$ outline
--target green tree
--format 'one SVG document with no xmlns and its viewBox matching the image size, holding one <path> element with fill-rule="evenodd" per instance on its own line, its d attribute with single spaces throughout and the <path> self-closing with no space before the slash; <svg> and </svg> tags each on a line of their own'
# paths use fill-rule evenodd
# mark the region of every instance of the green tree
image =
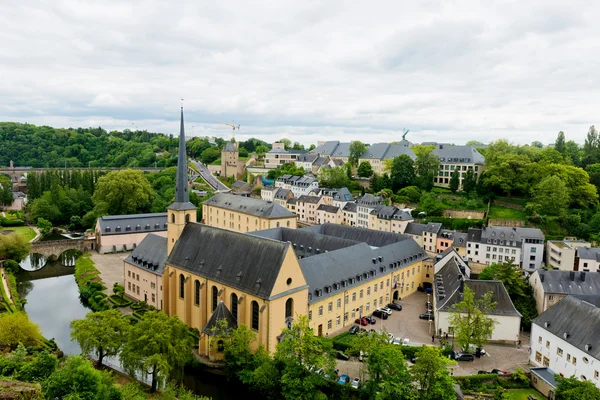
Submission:
<svg viewBox="0 0 600 400">
<path fill-rule="evenodd" d="M 511 299 L 522 296 L 524 295 L 524 291 L 527 284 L 522 276 L 522 272 L 518 266 L 510 260 L 502 263 L 494 263 L 484 268 L 479 277 L 480 280 L 498 280 L 503 283 Z"/>
<path fill-rule="evenodd" d="M 14 233 L 12 234 L 4 235 L 0 235 L 0 258 L 6 258 L 14 260 L 18 262 L 22 261 L 28 255 L 31 248 L 31 244 L 23 236 L 19 234 Z"/>
<path fill-rule="evenodd" d="M 531 143 L 531 147 L 535 147 L 536 148 L 541 149 L 545 146 L 539 141 L 534 141 Z"/>
<path fill-rule="evenodd" d="M 432 189 L 433 185 L 433 179 L 438 173 L 440 162 L 438 157 L 432 152 L 435 150 L 435 146 L 428 146 L 419 145 L 411 147 L 416 156 L 415 165 L 415 172 L 418 177 L 417 182 L 419 187 L 423 190 L 428 191 Z"/>
<path fill-rule="evenodd" d="M 596 163 L 600 162 L 600 137 L 594 125 L 591 125 L 589 129 L 586 137 L 583 149 L 583 156 L 585 165 L 590 164 Z"/>
<path fill-rule="evenodd" d="M 105 311 L 95 312 L 88 313 L 84 319 L 71 321 L 71 338 L 78 342 L 84 354 L 89 354 L 94 353 L 98 358 L 98 366 L 102 367 L 104 357 L 109 356 L 117 356 L 125 343 L 130 325 L 117 308 Z"/>
<path fill-rule="evenodd" d="M 465 174 L 464 178 L 463 179 L 463 192 L 470 194 L 476 191 L 477 183 L 477 179 L 474 174 L 473 168 L 469 168 Z"/>
<path fill-rule="evenodd" d="M 22 344 L 26 346 L 34 346 L 39 344 L 41 340 L 41 334 L 38 326 L 29 320 L 26 314 L 21 312 L 9 313 L 0 318 L 0 345 L 15 348 L 18 344 Z"/>
<path fill-rule="evenodd" d="M 18 273 L 20 266 L 18 262 L 14 260 L 10 259 L 4 262 L 3 266 L 6 271 L 14 275 Z"/>
<path fill-rule="evenodd" d="M 357 172 L 360 177 L 371 177 L 373 174 L 373 170 L 371 165 L 368 161 L 365 161 L 361 162 L 358 168 Z"/>
<path fill-rule="evenodd" d="M 409 200 L 412 203 L 418 203 L 421 197 L 421 192 L 417 186 L 408 186 L 399 190 L 397 193 L 400 196 L 406 196 Z"/>
<path fill-rule="evenodd" d="M 36 356 L 33 360 L 26 363 L 20 370 L 18 376 L 19 379 L 30 382 L 33 381 L 43 381 L 55 371 L 58 363 L 57 357 L 46 350 L 44 350 L 36 355 Z"/>
<path fill-rule="evenodd" d="M 283 329 L 283 338 L 276 348 L 275 360 L 282 365 L 281 385 L 283 397 L 287 399 L 316 399 L 327 397 L 317 389 L 322 383 L 322 378 L 314 372 L 320 369 L 332 372 L 335 366 L 335 361 L 332 355 L 333 350 L 331 342 L 316 336 L 306 316 L 300 314 L 290 329 Z"/>
<path fill-rule="evenodd" d="M 556 139 L 554 148 L 559 152 L 564 155 L 566 150 L 565 145 L 565 135 L 563 131 L 560 131 Z"/>
<path fill-rule="evenodd" d="M 225 369 L 230 379 L 235 377 L 245 384 L 249 383 L 252 372 L 252 367 L 253 355 L 250 346 L 256 339 L 256 334 L 245 325 L 241 324 L 238 328 L 233 331 L 229 339 L 225 344 L 224 349 L 224 359 Z"/>
<path fill-rule="evenodd" d="M 332 168 L 325 168 L 321 169 L 318 175 L 319 180 L 323 186 L 331 188 L 340 188 L 349 186 L 350 181 L 347 176 L 345 168 L 340 166 L 337 166 Z"/>
<path fill-rule="evenodd" d="M 453 327 L 455 337 L 462 348 L 467 348 L 472 344 L 481 349 L 486 344 L 488 339 L 492 334 L 497 321 L 487 315 L 496 308 L 496 303 L 492 301 L 493 292 L 490 292 L 475 300 L 475 294 L 468 286 L 464 285 L 463 296 L 463 300 L 453 306 L 453 310 L 449 318 L 449 325 Z"/>
<path fill-rule="evenodd" d="M 349 162 L 354 166 L 358 165 L 358 160 L 367 149 L 368 148 L 366 145 L 359 141 L 353 141 L 350 143 L 349 150 Z"/>
<path fill-rule="evenodd" d="M 374 342 L 372 346 L 369 348 L 367 362 L 367 370 L 370 378 L 366 385 L 366 389 L 371 398 L 381 400 L 404 399 L 410 399 L 414 398 L 414 391 L 407 365 L 400 346 L 390 345 L 388 343 Z"/>
<path fill-rule="evenodd" d="M 43 198 L 38 198 L 33 201 L 30 206 L 30 215 L 33 221 L 37 222 L 41 218 L 50 221 L 58 221 L 61 217 L 61 213 L 57 205 L 53 204 L 50 200 Z"/>
<path fill-rule="evenodd" d="M 466 142 L 466 146 L 468 146 L 479 147 L 484 145 L 485 144 L 481 142 L 476 140 L 470 140 Z"/>
<path fill-rule="evenodd" d="M 284 143 L 284 148 L 285 150 L 289 150 L 291 148 L 292 144 L 291 140 L 284 138 L 283 138 L 278 141 L 279 143 Z"/>
<path fill-rule="evenodd" d="M 407 186 L 412 185 L 415 180 L 415 172 L 414 163 L 412 159 L 407 155 L 403 154 L 393 159 L 391 168 L 390 173 L 390 177 L 391 189 L 395 192 Z"/>
<path fill-rule="evenodd" d="M 298 167 L 293 163 L 286 163 L 278 166 L 277 168 L 269 170 L 267 174 L 267 179 L 276 179 L 281 176 L 287 174 L 294 176 L 302 176 L 306 173 L 302 167 Z"/>
<path fill-rule="evenodd" d="M 39 228 L 40 232 L 44 235 L 48 234 L 52 229 L 52 227 L 53 227 L 51 222 L 43 218 L 39 218 L 38 217 L 36 226 Z"/>
<path fill-rule="evenodd" d="M 582 165 L 581 164 L 581 156 L 582 152 L 579 145 L 575 142 L 571 140 L 566 142 L 565 147 L 565 158 L 569 159 L 573 165 L 578 166 Z"/>
<path fill-rule="evenodd" d="M 432 192 L 423 192 L 421 196 L 420 203 L 420 208 L 427 213 L 428 216 L 441 216 L 443 212 L 444 207 L 439 201 L 436 194 Z"/>
<path fill-rule="evenodd" d="M 117 400 L 122 398 L 121 394 L 107 375 L 95 369 L 92 365 L 90 361 L 79 356 L 68 357 L 63 367 L 53 372 L 42 384 L 42 391 L 46 399 L 97 400 Z"/>
<path fill-rule="evenodd" d="M 569 195 L 565 184 L 558 176 L 549 176 L 545 178 L 532 189 L 532 201 L 541 206 L 541 211 L 545 214 L 558 216 L 559 215 L 565 214 L 569 203 Z"/>
<path fill-rule="evenodd" d="M 529 183 L 527 178 L 527 174 L 531 165 L 531 162 L 528 156 L 513 154 L 499 154 L 495 155 L 496 163 L 489 166 L 489 168 L 486 172 L 487 183 L 500 189 L 510 198 L 512 194 L 516 191 L 524 193 L 529 189 Z M 486 163 L 488 162 L 486 158 Z"/>
<path fill-rule="evenodd" d="M 413 380 L 416 384 L 419 399 L 426 400 L 451 400 L 456 398 L 454 387 L 454 382 L 447 369 L 448 365 L 456 364 L 455 362 L 444 356 L 439 348 L 428 346 L 424 346 L 416 355 L 417 359 L 415 365 L 413 365 L 410 371 Z"/>
<path fill-rule="evenodd" d="M 460 173 L 458 167 L 452 172 L 450 180 L 449 185 L 450 190 L 454 193 L 457 192 L 460 186 Z"/>
<path fill-rule="evenodd" d="M 212 163 L 221 157 L 221 151 L 219 148 L 215 147 L 209 147 L 202 151 L 200 155 L 200 159 L 204 164 L 208 165 Z"/>
<path fill-rule="evenodd" d="M 93 197 L 95 205 L 95 209 L 98 215 L 112 215 L 135 214 L 148 210 L 154 195 L 153 189 L 142 171 L 132 170 L 113 171 L 99 179 Z"/>
<path fill-rule="evenodd" d="M 556 389 L 555 396 L 555 400 L 578 400 L 582 399 L 591 400 L 600 400 L 600 390 L 590 381 L 581 381 L 574 376 L 567 378 L 556 374 L 555 378 L 558 384 Z"/>
<path fill-rule="evenodd" d="M 151 376 L 151 392 L 156 392 L 158 379 L 167 379 L 181 372 L 183 366 L 190 356 L 193 346 L 193 341 L 186 326 L 176 317 L 170 317 L 161 312 L 149 311 L 143 315 L 141 320 L 130 329 L 126 342 L 121 352 L 120 357 L 124 367 L 132 374 L 136 371 L 141 371 L 143 376 Z"/>
<path fill-rule="evenodd" d="M 256 153 L 259 158 L 264 158 L 265 154 L 269 151 L 269 148 L 267 146 L 263 145 L 260 145 L 256 147 L 255 151 Z"/>
</svg>

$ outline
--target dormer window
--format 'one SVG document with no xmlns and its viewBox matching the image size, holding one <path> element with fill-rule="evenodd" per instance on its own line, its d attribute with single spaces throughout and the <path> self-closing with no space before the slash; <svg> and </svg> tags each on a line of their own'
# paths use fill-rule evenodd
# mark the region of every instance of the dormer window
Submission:
<svg viewBox="0 0 600 400">
<path fill-rule="evenodd" d="M 120 232 L 121 231 L 121 227 L 119 226 L 117 226 L 115 230 L 116 232 Z"/>
</svg>

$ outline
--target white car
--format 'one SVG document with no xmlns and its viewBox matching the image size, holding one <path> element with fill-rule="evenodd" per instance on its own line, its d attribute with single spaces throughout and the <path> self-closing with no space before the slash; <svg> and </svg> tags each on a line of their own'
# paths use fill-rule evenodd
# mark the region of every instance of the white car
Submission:
<svg viewBox="0 0 600 400">
<path fill-rule="evenodd" d="M 382 307 L 384 308 L 380 308 L 376 309 L 387 314 L 390 315 L 392 314 L 392 310 L 391 309 L 387 307 Z"/>
<path fill-rule="evenodd" d="M 402 339 L 401 337 L 395 337 L 392 342 L 392 344 L 397 345 L 402 345 L 403 340 Z"/>
<path fill-rule="evenodd" d="M 393 344 L 394 339 L 394 335 L 390 333 L 387 333 L 389 340 L 390 345 L 392 342 Z"/>
<path fill-rule="evenodd" d="M 351 385 L 353 388 L 358 389 L 360 381 L 360 378 L 357 377 L 352 380 Z"/>
</svg>

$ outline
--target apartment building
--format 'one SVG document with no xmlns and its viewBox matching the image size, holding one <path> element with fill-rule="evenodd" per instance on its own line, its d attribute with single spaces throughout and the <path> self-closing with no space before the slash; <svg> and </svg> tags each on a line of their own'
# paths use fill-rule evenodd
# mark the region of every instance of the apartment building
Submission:
<svg viewBox="0 0 600 400">
<path fill-rule="evenodd" d="M 537 366 L 547 367 L 557 374 L 566 377 L 574 376 L 581 381 L 590 381 L 600 389 L 600 336 L 598 332 L 600 328 L 600 296 L 575 296 L 571 295 L 564 298 L 551 308 L 545 311 L 532 321 L 530 352 L 530 362 Z"/>
<path fill-rule="evenodd" d="M 317 224 L 331 223 L 338 224 L 342 224 L 343 220 L 343 212 L 341 208 L 333 205 L 322 204 L 317 207 Z"/>
<path fill-rule="evenodd" d="M 287 204 L 288 200 L 294 197 L 292 191 L 288 189 L 280 188 L 278 188 L 275 193 L 273 197 L 273 201 L 285 208 L 287 208 Z"/>
<path fill-rule="evenodd" d="M 350 226 L 357 226 L 357 205 L 358 204 L 349 202 L 342 208 L 343 214 L 343 219 L 342 224 Z"/>
<path fill-rule="evenodd" d="M 368 229 L 397 233 L 404 233 L 407 225 L 414 220 L 410 212 L 398 208 L 393 206 L 384 206 L 382 205 L 370 212 Z"/>
<path fill-rule="evenodd" d="M 272 150 L 271 150 L 265 154 L 265 158 L 264 167 L 268 169 L 274 169 L 283 164 L 295 163 L 299 156 L 307 153 L 303 150 L 284 150 L 284 143 L 274 143 Z"/>
<path fill-rule="evenodd" d="M 437 252 L 437 240 L 442 228 L 442 223 L 431 223 L 425 224 L 410 222 L 406 226 L 405 230 L 403 233 L 410 236 L 424 249 L 433 257 Z"/>
<path fill-rule="evenodd" d="M 295 165 L 300 168 L 302 168 L 308 173 L 314 173 L 312 169 L 315 161 L 319 156 L 318 154 L 302 154 L 298 155 L 295 161 Z"/>
<path fill-rule="evenodd" d="M 371 211 L 375 210 L 383 203 L 383 199 L 381 196 L 377 196 L 370 194 L 365 194 L 362 198 L 357 201 L 357 227 L 368 228 L 369 224 L 369 219 Z"/>
<path fill-rule="evenodd" d="M 575 270 L 586 271 L 600 272 L 600 248 L 591 248 L 581 247 L 577 249 L 578 255 L 578 268 Z"/>
<path fill-rule="evenodd" d="M 154 306 L 159 310 L 163 309 L 162 289 L 162 277 L 165 266 L 167 255 L 167 238 L 150 233 L 141 242 L 124 260 L 124 286 L 126 295 L 138 301 L 144 301 L 149 305 Z"/>
<path fill-rule="evenodd" d="M 410 143 L 407 141 L 402 141 L 399 143 L 377 143 L 372 145 L 363 153 L 359 159 L 359 164 L 364 161 L 369 162 L 371 165 L 374 172 L 380 175 L 384 173 L 385 165 L 384 160 L 392 159 L 401 155 L 406 155 L 415 161 L 416 156 L 410 147 Z"/>
<path fill-rule="evenodd" d="M 317 224 L 317 209 L 321 204 L 325 204 L 325 199 L 322 197 L 304 195 L 297 198 L 295 202 L 296 213 L 298 217 L 299 221 L 310 224 Z"/>
<path fill-rule="evenodd" d="M 538 313 L 540 314 L 555 304 L 568 295 L 600 295 L 600 273 L 596 272 L 578 272 L 570 271 L 552 270 L 548 271 L 542 270 L 536 270 L 529 278 L 529 284 L 533 287 Z"/>
<path fill-rule="evenodd" d="M 461 257 L 466 257 L 467 233 L 443 229 L 442 229 L 439 234 L 437 238 L 436 252 L 441 253 L 450 247 L 454 248 Z"/>
<path fill-rule="evenodd" d="M 292 191 L 294 197 L 299 197 L 303 195 L 306 195 L 318 187 L 318 183 L 319 183 L 315 177 L 311 175 L 298 176 L 294 176 L 287 174 L 278 177 L 275 181 L 274 186 L 280 188 L 288 189 Z"/>
<path fill-rule="evenodd" d="M 295 214 L 279 204 L 274 202 L 222 193 L 218 193 L 211 198 L 202 203 L 203 221 L 206 225 L 232 230 L 238 232 L 247 232 L 278 227 L 287 227 L 295 229 L 297 225 L 297 219 Z"/>
<path fill-rule="evenodd" d="M 448 187 L 452 173 L 458 168 L 460 175 L 460 188 L 462 188 L 462 183 L 465 175 L 469 169 L 472 169 L 476 178 L 478 178 L 485 168 L 485 159 L 482 154 L 478 152 L 476 148 L 472 146 L 462 146 L 447 144 L 436 144 L 436 148 L 432 151 L 440 160 L 438 176 L 433 178 L 435 186 Z"/>
<path fill-rule="evenodd" d="M 555 240 L 553 241 L 548 241 L 546 245 L 546 264 L 549 268 L 560 270 L 575 271 L 579 271 L 579 259 L 577 253 L 577 249 L 580 247 L 590 247 L 591 243 L 581 240 Z"/>
<path fill-rule="evenodd" d="M 355 199 L 348 189 L 344 187 L 339 189 L 319 188 L 312 190 L 308 195 L 317 196 L 324 196 L 327 200 L 327 204 L 333 205 L 342 208 L 349 202 L 355 201 Z"/>
</svg>

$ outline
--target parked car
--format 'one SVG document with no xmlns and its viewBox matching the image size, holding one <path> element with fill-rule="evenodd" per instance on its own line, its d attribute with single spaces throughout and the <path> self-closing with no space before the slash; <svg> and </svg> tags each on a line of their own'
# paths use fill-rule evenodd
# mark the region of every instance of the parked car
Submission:
<svg viewBox="0 0 600 400">
<path fill-rule="evenodd" d="M 508 374 L 508 371 L 504 370 L 496 369 L 494 369 L 490 372 L 493 374 L 503 375 Z"/>
<path fill-rule="evenodd" d="M 434 316 L 431 312 L 427 312 L 419 315 L 419 318 L 425 320 L 434 320 Z"/>
<path fill-rule="evenodd" d="M 344 353 L 340 351 L 336 351 L 336 358 L 342 360 L 348 361 L 349 360 L 349 356 Z"/>
<path fill-rule="evenodd" d="M 353 326 L 349 329 L 349 333 L 352 334 L 356 334 L 358 333 L 360 329 L 359 326 L 355 326 L 357 325 Z"/>
<path fill-rule="evenodd" d="M 388 314 L 388 315 L 392 315 L 392 309 L 391 309 L 387 307 L 380 307 L 382 308 L 377 308 L 380 310 Z"/>
<path fill-rule="evenodd" d="M 360 378 L 357 377 L 352 380 L 351 385 L 353 388 L 358 389 L 360 382 Z"/>
<path fill-rule="evenodd" d="M 402 341 L 403 342 L 401 337 L 395 337 L 392 342 L 392 344 L 397 345 L 402 345 Z"/>
<path fill-rule="evenodd" d="M 488 371 L 483 370 L 480 370 L 479 369 L 478 374 L 490 374 L 490 372 Z"/>
<path fill-rule="evenodd" d="M 363 326 L 369 325 L 369 322 L 366 317 L 362 317 L 361 319 L 357 318 L 355 321 L 356 324 L 359 324 Z"/>
<path fill-rule="evenodd" d="M 478 357 L 482 356 L 480 355 L 485 355 L 486 353 L 485 349 L 480 349 L 475 346 L 476 345 L 471 344 L 467 347 L 462 348 L 462 352 L 469 353 L 476 355 Z"/>
<path fill-rule="evenodd" d="M 433 309 L 433 307 L 431 303 L 429 302 L 427 302 L 426 305 L 426 309 L 429 311 Z"/>
<path fill-rule="evenodd" d="M 372 324 L 376 324 L 376 319 L 372 316 L 368 316 L 366 317 L 362 317 L 365 318 L 368 322 L 368 323 Z"/>
<path fill-rule="evenodd" d="M 342 375 L 341 375 L 337 381 L 337 383 L 343 385 L 347 384 L 350 380 L 350 377 L 348 375 L 344 374 Z"/>
<path fill-rule="evenodd" d="M 402 305 L 394 303 L 390 303 L 386 306 L 389 308 L 398 311 L 402 311 Z"/>
<path fill-rule="evenodd" d="M 475 358 L 472 354 L 466 353 L 462 353 L 460 352 L 455 355 L 455 360 L 460 361 L 469 361 L 473 362 Z"/>
<path fill-rule="evenodd" d="M 373 312 L 373 316 L 380 318 L 385 320 L 388 319 L 389 315 L 383 311 L 378 309 L 374 311 Z"/>
</svg>

